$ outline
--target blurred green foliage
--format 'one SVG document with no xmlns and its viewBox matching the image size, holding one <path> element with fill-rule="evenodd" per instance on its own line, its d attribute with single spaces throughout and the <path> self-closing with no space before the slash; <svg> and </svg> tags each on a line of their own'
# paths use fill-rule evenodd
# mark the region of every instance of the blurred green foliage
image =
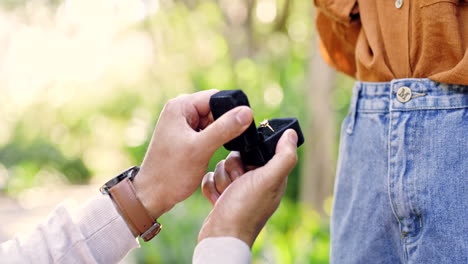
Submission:
<svg viewBox="0 0 468 264">
<path fill-rule="evenodd" d="M 29 41 L 34 45 L 24 44 L 27 50 L 11 49 L 3 58 L 14 58 L 4 66 L 12 72 L 17 71 L 21 81 L 15 82 L 13 73 L 7 83 L 0 78 L 0 83 L 10 85 L 0 103 L 0 167 L 7 168 L 6 185 L 2 188 L 13 197 L 26 189 L 52 181 L 63 181 L 74 184 L 104 181 L 129 166 L 141 163 L 150 140 L 159 113 L 167 100 L 181 94 L 210 89 L 242 89 L 248 95 L 257 123 L 264 119 L 283 117 L 296 117 L 304 124 L 306 118 L 304 97 L 314 34 L 312 1 L 308 0 L 241 0 L 145 1 L 141 17 L 131 13 L 135 1 L 103 1 L 98 3 L 88 0 L 50 1 L 8 1 L 1 2 L 0 17 L 5 21 L 11 20 L 11 31 L 5 31 L 10 44 L 28 40 L 29 35 L 42 41 Z M 254 263 L 327 263 L 329 247 L 328 220 L 298 203 L 301 164 L 305 161 L 300 148 L 298 166 L 290 175 L 285 199 L 258 239 L 253 249 Z M 160 219 L 165 228 L 158 237 L 149 243 L 142 244 L 142 249 L 133 253 L 140 263 L 190 263 L 199 228 L 210 209 L 210 204 L 198 192 Z M 340 123 L 348 108 L 351 80 L 340 75 L 332 95 L 337 113 L 336 123 Z M 209 171 L 229 153 L 224 149 L 219 149 L 209 164 Z M 118 7 L 119 15 L 109 14 L 108 9 L 113 10 L 112 2 L 131 5 Z M 28 80 L 27 85 L 13 86 L 23 80 Z M 21 54 L 29 54 L 21 65 Z M 34 30 L 23 32 L 28 27 Z"/>
</svg>

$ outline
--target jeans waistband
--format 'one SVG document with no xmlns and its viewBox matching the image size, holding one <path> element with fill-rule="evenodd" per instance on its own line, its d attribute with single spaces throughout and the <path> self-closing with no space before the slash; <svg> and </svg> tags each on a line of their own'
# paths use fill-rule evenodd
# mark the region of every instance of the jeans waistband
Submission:
<svg viewBox="0 0 468 264">
<path fill-rule="evenodd" d="M 440 109 L 447 109 L 464 108 L 468 107 L 468 86 L 440 83 L 427 79 L 407 78 L 409 79 L 396 79 L 389 82 L 366 82 L 356 81 L 353 91 L 353 97 L 351 107 L 351 112 L 377 112 L 400 111 Z"/>
</svg>

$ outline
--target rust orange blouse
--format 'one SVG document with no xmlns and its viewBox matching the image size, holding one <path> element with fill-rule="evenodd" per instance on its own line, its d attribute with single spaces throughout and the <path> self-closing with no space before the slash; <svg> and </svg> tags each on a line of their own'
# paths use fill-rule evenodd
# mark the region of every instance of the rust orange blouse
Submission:
<svg viewBox="0 0 468 264">
<path fill-rule="evenodd" d="M 438 82 L 468 85 L 468 0 L 314 0 L 317 7 L 317 27 L 321 40 L 321 51 L 326 61 L 335 68 L 362 81 L 388 81 L 398 78 L 429 78 Z"/>
</svg>

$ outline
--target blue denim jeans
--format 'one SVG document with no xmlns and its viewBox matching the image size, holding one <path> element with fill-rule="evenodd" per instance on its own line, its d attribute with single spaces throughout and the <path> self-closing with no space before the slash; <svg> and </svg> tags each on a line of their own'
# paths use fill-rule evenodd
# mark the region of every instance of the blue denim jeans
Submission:
<svg viewBox="0 0 468 264">
<path fill-rule="evenodd" d="M 468 263 L 468 86 L 442 84 L 426 79 L 399 79 L 386 83 L 357 82 L 354 88 L 350 113 L 343 122 L 331 225 L 331 263 L 452 263 Z"/>
</svg>

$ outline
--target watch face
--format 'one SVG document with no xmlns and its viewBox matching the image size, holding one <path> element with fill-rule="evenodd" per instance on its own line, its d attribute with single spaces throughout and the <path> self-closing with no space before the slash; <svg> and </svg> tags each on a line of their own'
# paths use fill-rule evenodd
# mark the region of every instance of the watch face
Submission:
<svg viewBox="0 0 468 264">
<path fill-rule="evenodd" d="M 135 166 L 132 167 L 126 170 L 120 174 L 116 176 L 107 182 L 100 188 L 100 192 L 103 194 L 108 194 L 110 188 L 111 188 L 126 178 L 129 178 L 131 181 L 135 177 L 139 170 L 139 167 Z"/>
</svg>

